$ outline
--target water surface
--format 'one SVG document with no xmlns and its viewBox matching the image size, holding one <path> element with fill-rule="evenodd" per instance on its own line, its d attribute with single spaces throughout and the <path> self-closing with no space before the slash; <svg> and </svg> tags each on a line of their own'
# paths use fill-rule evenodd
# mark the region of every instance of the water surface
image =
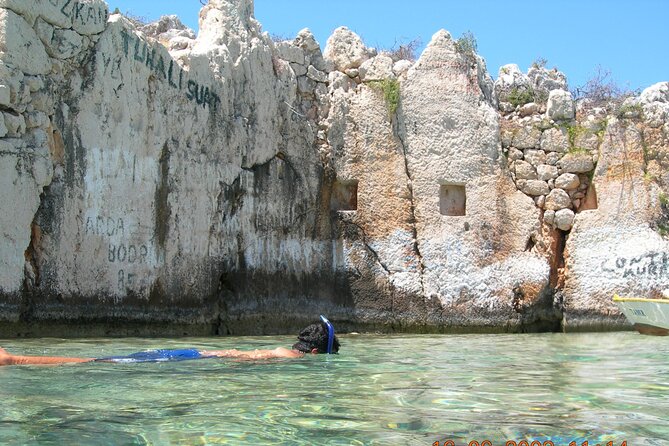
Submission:
<svg viewBox="0 0 669 446">
<path fill-rule="evenodd" d="M 290 445 L 430 445 L 452 439 L 456 446 L 488 440 L 495 446 L 524 439 L 569 446 L 570 441 L 606 444 L 610 440 L 617 446 L 626 440 L 628 446 L 669 444 L 669 339 L 625 332 L 596 334 L 461 335 L 343 335 L 340 355 L 309 355 L 304 358 L 254 362 L 213 359 L 172 363 L 114 364 L 96 363 L 46 367 L 40 366 L 0 367 L 0 443 L 4 445 L 205 445 L 209 444 Z M 99 357 L 153 348 L 271 348 L 291 345 L 292 337 L 223 338 L 62 340 L 58 339 L 4 340 L 0 345 L 17 354 Z"/>
</svg>

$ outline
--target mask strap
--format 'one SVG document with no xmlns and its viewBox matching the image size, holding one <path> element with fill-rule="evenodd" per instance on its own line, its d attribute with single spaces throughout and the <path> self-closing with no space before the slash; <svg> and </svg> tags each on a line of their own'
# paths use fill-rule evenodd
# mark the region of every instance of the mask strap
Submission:
<svg viewBox="0 0 669 446">
<path fill-rule="evenodd" d="M 334 328 L 333 326 L 325 316 L 321 315 L 320 316 L 321 321 L 325 324 L 328 330 L 328 338 L 327 353 L 330 354 L 332 353 L 332 349 L 334 340 L 335 333 Z"/>
</svg>

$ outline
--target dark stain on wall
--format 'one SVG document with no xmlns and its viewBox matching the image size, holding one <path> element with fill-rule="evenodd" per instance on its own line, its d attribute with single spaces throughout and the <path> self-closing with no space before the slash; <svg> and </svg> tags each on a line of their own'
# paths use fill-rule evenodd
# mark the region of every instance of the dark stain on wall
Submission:
<svg viewBox="0 0 669 446">
<path fill-rule="evenodd" d="M 167 143 L 165 143 L 160 154 L 159 165 L 159 181 L 155 193 L 155 237 L 158 250 L 164 253 L 165 247 L 165 243 L 167 239 L 169 228 L 169 220 L 171 212 L 169 201 L 169 195 L 170 191 L 169 182 L 169 164 L 171 154 Z"/>
</svg>

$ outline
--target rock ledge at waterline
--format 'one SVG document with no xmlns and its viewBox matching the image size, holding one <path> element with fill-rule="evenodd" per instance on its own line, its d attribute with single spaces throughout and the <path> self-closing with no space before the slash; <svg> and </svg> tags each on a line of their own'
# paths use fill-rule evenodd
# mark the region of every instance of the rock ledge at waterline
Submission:
<svg viewBox="0 0 669 446">
<path fill-rule="evenodd" d="M 669 82 L 655 84 L 629 100 L 614 114 L 571 97 L 564 74 L 536 66 L 524 74 L 514 65 L 503 66 L 493 83 L 481 56 L 461 51 L 447 31 L 438 31 L 417 61 L 399 60 L 368 47 L 350 29 L 338 28 L 323 49 L 306 28 L 293 41 L 273 42 L 254 18 L 251 0 L 212 0 L 201 10 L 199 37 L 172 16 L 144 26 L 110 11 L 102 0 L 0 1 L 0 205 L 0 335 L 183 334 L 251 334 L 291 332 L 323 312 L 342 330 L 462 332 L 617 329 L 628 325 L 610 301 L 614 292 L 652 297 L 669 287 L 668 206 Z M 531 88 L 543 100 L 512 106 L 514 94 Z"/>
</svg>

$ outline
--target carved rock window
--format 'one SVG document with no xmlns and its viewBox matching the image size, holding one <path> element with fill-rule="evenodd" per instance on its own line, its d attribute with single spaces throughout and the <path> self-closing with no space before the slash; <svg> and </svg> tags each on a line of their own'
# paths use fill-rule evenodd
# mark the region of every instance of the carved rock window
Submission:
<svg viewBox="0 0 669 446">
<path fill-rule="evenodd" d="M 336 180 L 332 192 L 330 206 L 332 210 L 341 211 L 352 211 L 357 210 L 358 180 Z"/>
<path fill-rule="evenodd" d="M 456 184 L 440 184 L 439 201 L 439 207 L 441 215 L 452 216 L 462 216 L 466 215 L 466 191 L 464 185 Z"/>
</svg>

